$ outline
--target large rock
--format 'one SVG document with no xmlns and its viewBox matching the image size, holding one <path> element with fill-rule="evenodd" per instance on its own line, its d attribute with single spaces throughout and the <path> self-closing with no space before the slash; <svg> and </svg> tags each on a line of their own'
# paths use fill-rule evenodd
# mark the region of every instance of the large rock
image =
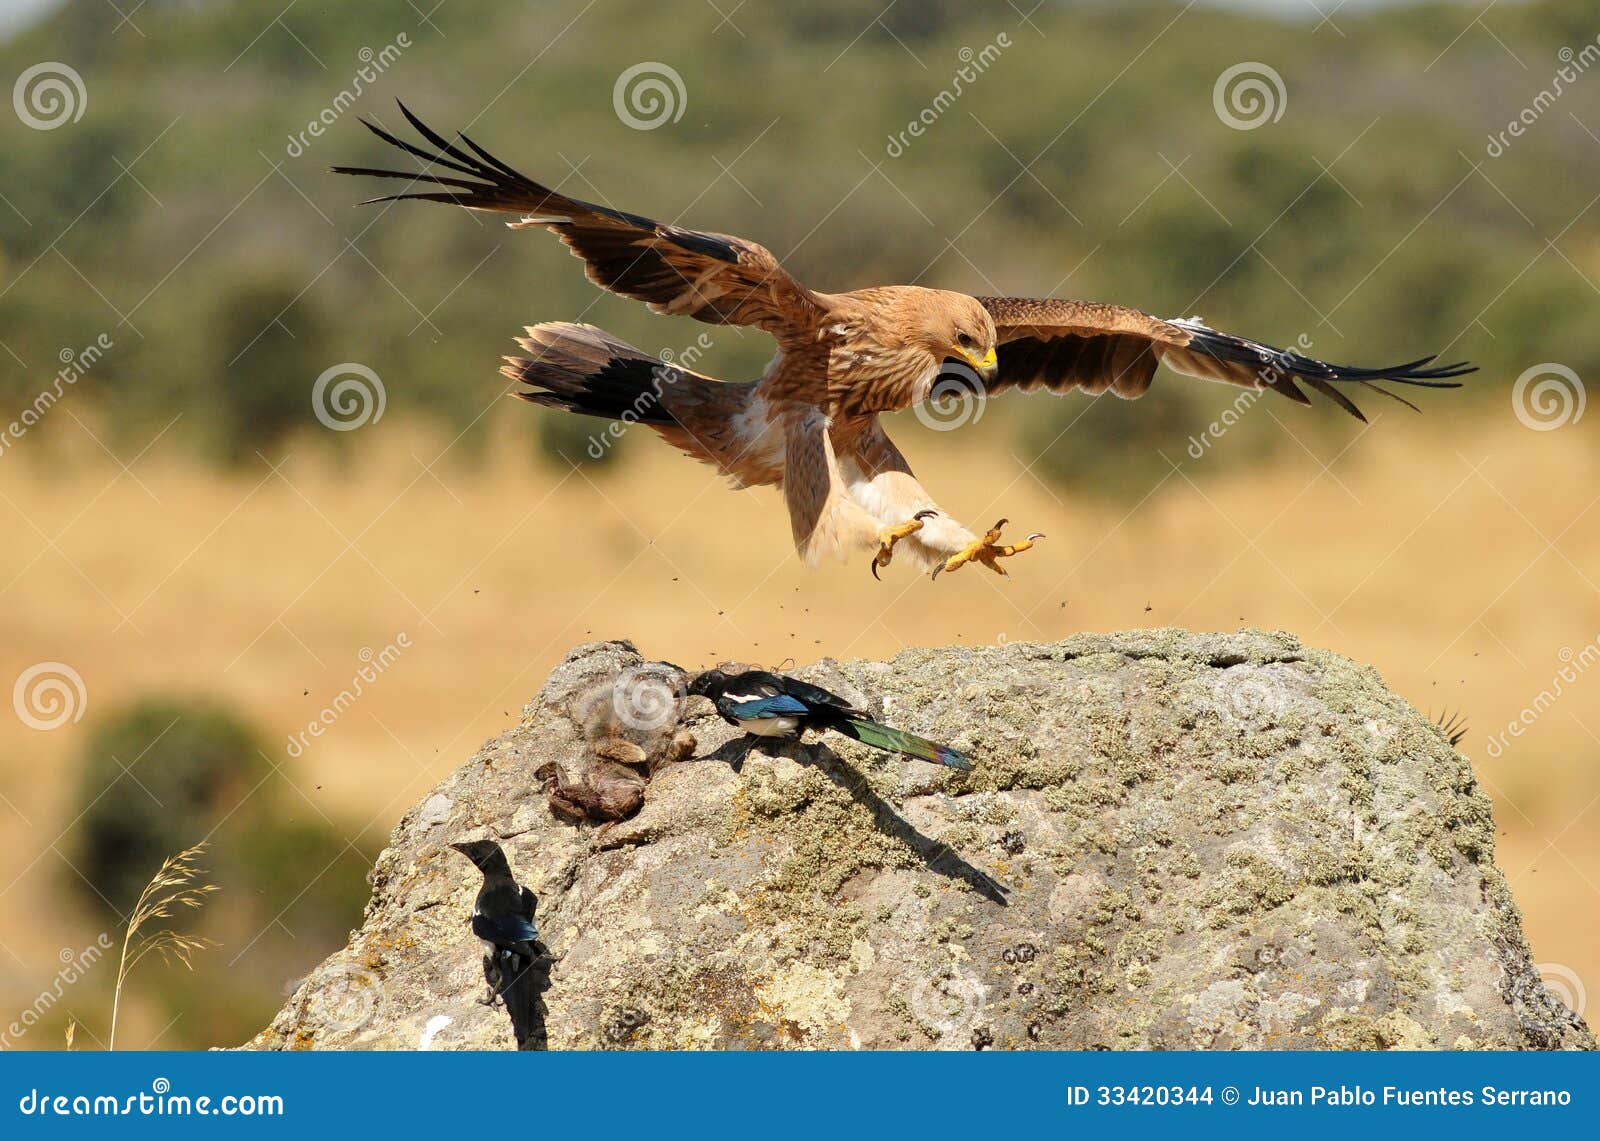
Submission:
<svg viewBox="0 0 1600 1141">
<path fill-rule="evenodd" d="M 577 647 L 512 729 L 489 743 L 405 816 L 371 875 L 375 895 L 349 945 L 315 970 L 252 1045 L 262 1048 L 511 1048 L 508 1017 L 485 1006 L 478 945 L 467 926 L 479 875 L 448 843 L 487 835 L 503 842 L 517 876 L 537 893 L 543 935 L 558 956 L 545 999 L 552 1048 L 1372 1048 L 1594 1048 L 1593 1035 L 1539 981 L 1505 879 L 1493 862 L 1491 809 L 1464 756 L 1371 670 L 1279 634 L 1194 635 L 1168 630 L 990 647 L 908 650 L 889 662 L 823 662 L 796 673 L 881 711 L 885 720 L 972 751 L 978 767 L 968 774 L 880 754 L 833 734 L 806 746 L 762 744 L 735 771 L 733 734 L 698 697 L 683 707 L 701 759 L 661 765 L 640 814 L 604 832 L 554 819 L 535 771 L 554 760 L 571 770 L 585 750 L 582 704 L 642 663 L 627 642 Z"/>
</svg>

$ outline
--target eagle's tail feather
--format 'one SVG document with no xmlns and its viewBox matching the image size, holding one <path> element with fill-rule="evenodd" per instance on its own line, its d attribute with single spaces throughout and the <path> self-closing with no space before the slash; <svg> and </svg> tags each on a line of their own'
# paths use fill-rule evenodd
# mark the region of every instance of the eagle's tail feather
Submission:
<svg viewBox="0 0 1600 1141">
<path fill-rule="evenodd" d="M 666 385 L 684 382 L 688 375 L 590 325 L 557 322 L 528 327 L 526 336 L 516 338 L 528 357 L 506 356 L 501 372 L 507 378 L 530 386 L 530 391 L 515 393 L 519 398 L 536 404 L 603 418 L 656 425 L 672 425 L 677 422 L 662 397 Z"/>
<path fill-rule="evenodd" d="M 969 770 L 974 767 L 970 757 L 958 750 L 882 724 L 864 717 L 851 716 L 842 718 L 834 727 L 847 736 L 866 744 L 889 751 L 958 769 Z"/>
<path fill-rule="evenodd" d="M 738 438 L 737 417 L 745 409 L 754 389 L 753 384 L 724 382 L 663 361 L 591 325 L 555 322 L 531 326 L 517 342 L 528 356 L 505 356 L 501 374 L 530 388 L 514 394 L 531 403 L 630 424 L 639 423 L 651 427 L 673 445 L 745 483 L 772 482 L 745 462 L 748 447 Z"/>
</svg>

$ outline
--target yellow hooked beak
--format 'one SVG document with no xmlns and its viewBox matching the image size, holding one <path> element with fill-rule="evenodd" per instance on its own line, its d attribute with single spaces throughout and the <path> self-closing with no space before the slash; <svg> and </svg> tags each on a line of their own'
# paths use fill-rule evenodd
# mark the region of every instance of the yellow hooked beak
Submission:
<svg viewBox="0 0 1600 1141">
<path fill-rule="evenodd" d="M 969 363 L 978 373 L 983 380 L 988 381 L 993 379 L 997 372 L 998 367 L 996 349 L 990 348 L 981 358 L 970 351 L 958 347 L 958 351 L 961 357 Z"/>
</svg>

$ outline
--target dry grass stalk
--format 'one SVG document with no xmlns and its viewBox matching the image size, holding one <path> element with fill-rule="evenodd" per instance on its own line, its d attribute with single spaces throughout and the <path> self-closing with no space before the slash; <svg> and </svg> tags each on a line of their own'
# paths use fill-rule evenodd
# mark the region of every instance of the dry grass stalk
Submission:
<svg viewBox="0 0 1600 1141">
<path fill-rule="evenodd" d="M 195 952 L 217 945 L 212 940 L 179 932 L 164 924 L 148 930 L 157 920 L 170 920 L 183 909 L 200 909 L 208 895 L 218 890 L 216 885 L 200 881 L 207 871 L 195 862 L 207 846 L 204 841 L 167 858 L 142 891 L 128 920 L 124 935 L 114 993 L 108 1049 L 114 1049 L 117 1022 L 124 985 L 134 967 L 153 952 L 169 963 L 177 962 L 192 970 L 192 957 Z"/>
</svg>

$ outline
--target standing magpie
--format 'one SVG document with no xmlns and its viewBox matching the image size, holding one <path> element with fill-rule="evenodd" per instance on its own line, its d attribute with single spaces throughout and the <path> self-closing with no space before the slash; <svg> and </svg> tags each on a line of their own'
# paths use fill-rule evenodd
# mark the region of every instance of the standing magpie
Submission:
<svg viewBox="0 0 1600 1141">
<path fill-rule="evenodd" d="M 973 768 L 973 760 L 959 750 L 883 725 L 830 691 L 783 675 L 762 671 L 749 671 L 730 676 L 717 669 L 698 674 L 688 691 L 709 698 L 723 719 L 746 732 L 765 737 L 798 738 L 805 730 L 832 730 L 876 748 L 964 770 Z"/>
<path fill-rule="evenodd" d="M 555 958 L 540 939 L 535 919 L 538 900 L 529 889 L 516 883 L 502 848 L 491 839 L 451 844 L 454 849 L 468 857 L 483 874 L 483 885 L 477 895 L 471 920 L 471 928 L 484 947 L 484 971 L 489 993 L 480 1002 L 491 1007 L 503 1000 L 513 1024 L 519 1050 L 543 1049 L 544 1027 L 541 994 L 549 985 L 548 971 Z"/>
</svg>

